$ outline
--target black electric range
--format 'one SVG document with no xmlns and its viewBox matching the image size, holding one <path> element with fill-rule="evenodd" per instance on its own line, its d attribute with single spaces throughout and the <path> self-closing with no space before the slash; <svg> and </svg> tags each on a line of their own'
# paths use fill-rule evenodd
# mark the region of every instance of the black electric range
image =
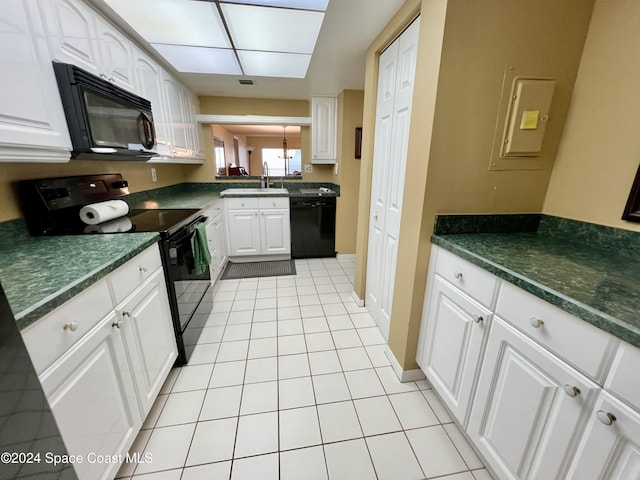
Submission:
<svg viewBox="0 0 640 480">
<path fill-rule="evenodd" d="M 32 236 L 82 235 L 87 234 L 120 234 L 150 232 L 158 232 L 161 238 L 159 245 L 179 355 L 176 364 L 181 365 L 186 364 L 202 330 L 203 321 L 212 309 L 212 302 L 203 300 L 211 287 L 210 271 L 208 267 L 202 272 L 196 272 L 194 265 L 194 239 L 198 225 L 206 220 L 199 209 L 132 209 L 124 216 L 96 225 L 87 225 L 80 218 L 80 209 L 87 205 L 116 199 L 126 201 L 129 193 L 127 181 L 119 174 L 103 174 L 97 175 L 52 178 L 21 181 L 16 185 L 27 228 Z"/>
</svg>

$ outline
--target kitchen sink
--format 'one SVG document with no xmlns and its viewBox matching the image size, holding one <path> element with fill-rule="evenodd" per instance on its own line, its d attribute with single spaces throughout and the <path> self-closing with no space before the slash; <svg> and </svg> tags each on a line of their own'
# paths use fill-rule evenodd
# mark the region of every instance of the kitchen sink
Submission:
<svg viewBox="0 0 640 480">
<path fill-rule="evenodd" d="M 230 188 L 220 192 L 220 196 L 246 196 L 250 195 L 254 196 L 277 196 L 288 195 L 288 190 L 285 188 Z"/>
</svg>

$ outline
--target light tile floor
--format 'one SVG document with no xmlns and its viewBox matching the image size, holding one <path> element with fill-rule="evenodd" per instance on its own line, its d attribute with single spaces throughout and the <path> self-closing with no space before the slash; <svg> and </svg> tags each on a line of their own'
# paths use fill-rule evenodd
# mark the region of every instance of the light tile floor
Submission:
<svg viewBox="0 0 640 480">
<path fill-rule="evenodd" d="M 369 479 L 412 480 L 437 478 L 444 480 L 491 480 L 491 477 L 442 406 L 426 381 L 399 383 L 385 354 L 385 341 L 366 310 L 352 302 L 354 258 L 342 255 L 339 259 L 296 260 L 297 275 L 255 279 L 218 281 L 212 294 L 214 305 L 189 365 L 172 371 L 130 452 L 152 453 L 153 462 L 123 465 L 117 478 L 140 480 L 365 480 Z"/>
</svg>

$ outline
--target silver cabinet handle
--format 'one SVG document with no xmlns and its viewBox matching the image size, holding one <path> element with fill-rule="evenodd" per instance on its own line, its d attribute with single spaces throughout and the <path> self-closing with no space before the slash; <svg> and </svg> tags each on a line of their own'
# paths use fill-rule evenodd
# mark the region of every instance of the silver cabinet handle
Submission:
<svg viewBox="0 0 640 480">
<path fill-rule="evenodd" d="M 143 273 L 146 273 L 148 270 L 149 269 L 145 266 L 141 266 L 140 268 L 139 266 L 139 271 Z"/>
<path fill-rule="evenodd" d="M 605 425 L 612 425 L 612 423 L 616 421 L 616 417 L 612 413 L 601 411 L 603 410 L 598 410 L 596 414 L 597 417 L 599 421 Z"/>
<path fill-rule="evenodd" d="M 118 319 L 119 320 L 116 320 L 113 324 L 112 322 L 112 327 L 118 328 L 119 329 L 121 328 L 120 324 L 122 321 Z"/>
<path fill-rule="evenodd" d="M 483 316 L 479 315 L 473 315 L 473 318 L 474 322 L 479 324 L 480 323 L 484 320 Z"/>
<path fill-rule="evenodd" d="M 463 277 L 463 273 L 456 270 L 455 272 L 454 270 L 454 277 L 457 279 L 459 279 Z"/>
<path fill-rule="evenodd" d="M 568 396 L 573 398 L 578 396 L 581 392 L 579 388 L 575 386 L 572 386 L 567 384 L 563 386 L 564 391 L 567 395 Z"/>
<path fill-rule="evenodd" d="M 131 312 L 127 311 L 123 311 L 122 314 L 123 317 L 126 317 L 131 318 Z"/>
<path fill-rule="evenodd" d="M 544 325 L 544 321 L 540 319 L 534 318 L 536 317 L 531 317 L 529 321 L 530 325 L 534 328 L 539 328 L 543 326 Z"/>
<path fill-rule="evenodd" d="M 63 327 L 65 331 L 69 331 L 73 332 L 77 331 L 77 330 L 79 326 L 78 322 L 74 321 L 64 325 L 64 327 Z"/>
<path fill-rule="evenodd" d="M 374 220 L 377 221 L 378 219 L 378 215 L 377 213 L 373 215 Z"/>
</svg>

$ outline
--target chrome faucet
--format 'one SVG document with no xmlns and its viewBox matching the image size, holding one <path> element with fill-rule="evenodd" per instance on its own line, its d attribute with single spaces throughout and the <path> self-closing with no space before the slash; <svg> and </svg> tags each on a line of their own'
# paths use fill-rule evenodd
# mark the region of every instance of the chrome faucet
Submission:
<svg viewBox="0 0 640 480">
<path fill-rule="evenodd" d="M 268 163 L 265 161 L 263 164 L 263 170 L 262 181 L 263 185 L 262 186 L 266 188 L 269 188 L 270 184 Z"/>
</svg>

